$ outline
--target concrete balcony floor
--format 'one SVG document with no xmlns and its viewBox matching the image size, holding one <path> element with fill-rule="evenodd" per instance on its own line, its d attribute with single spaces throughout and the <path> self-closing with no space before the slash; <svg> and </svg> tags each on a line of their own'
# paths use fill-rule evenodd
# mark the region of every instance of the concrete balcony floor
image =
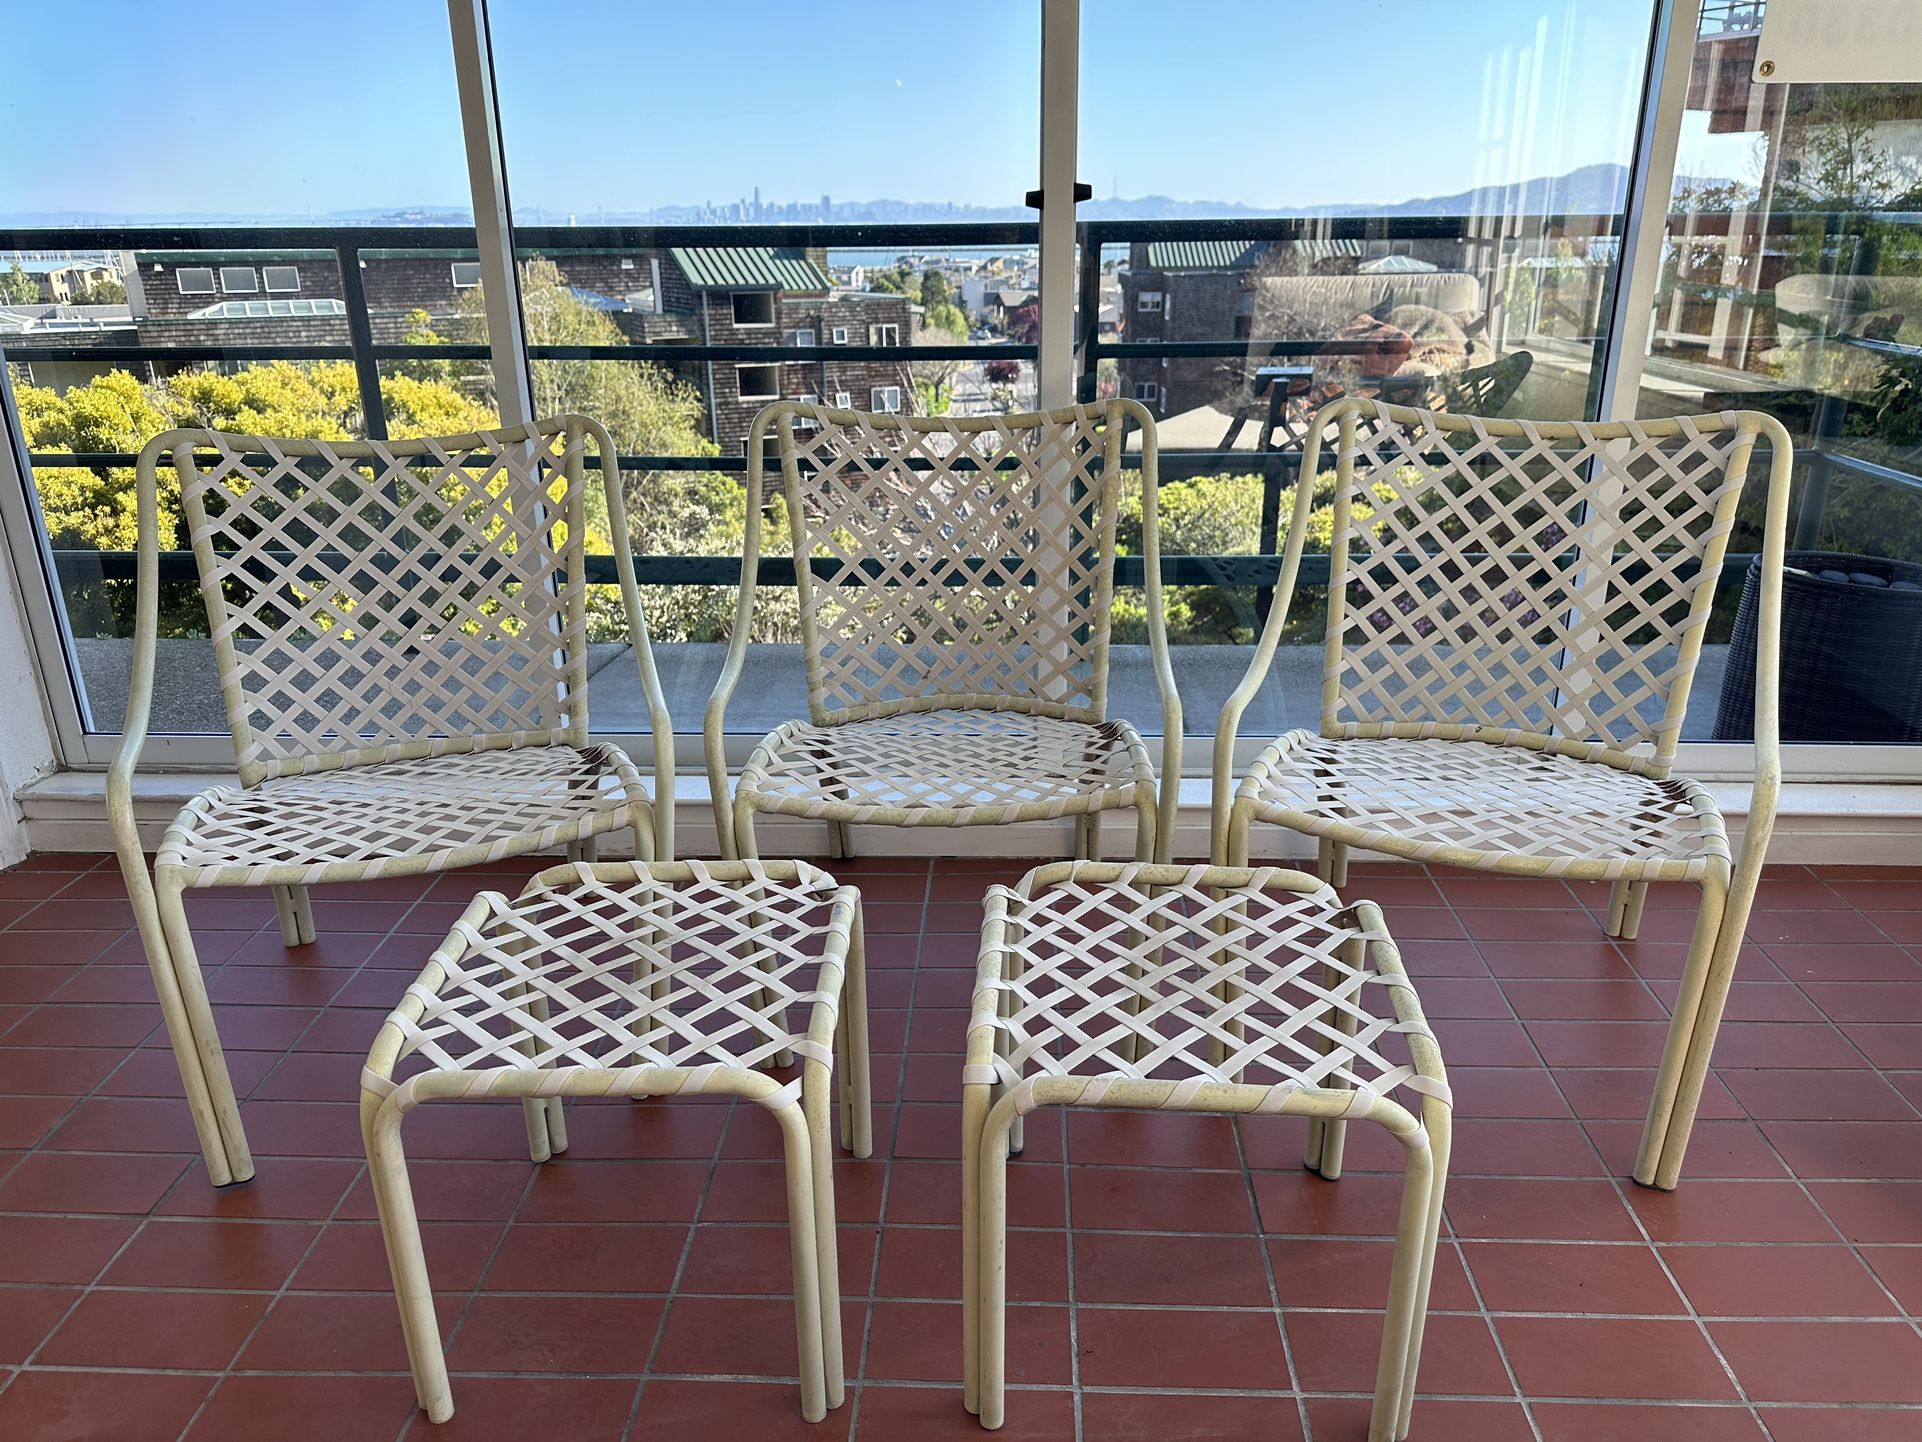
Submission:
<svg viewBox="0 0 1922 1442">
<path fill-rule="evenodd" d="M 571 1153 L 537 1170 L 513 1105 L 426 1108 L 409 1127 L 409 1147 L 454 1379 L 456 1419 L 431 1429 L 416 1411 L 359 1148 L 357 1072 L 378 1024 L 476 887 L 515 887 L 526 866 L 316 891 L 317 943 L 284 950 L 265 893 L 197 893 L 190 906 L 260 1171 L 251 1185 L 215 1191 L 202 1173 L 117 869 L 110 858 L 58 853 L 0 875 L 0 1437 L 16 1442 L 305 1442 L 754 1438 L 915 1442 L 981 1436 L 959 1398 L 958 1080 L 982 889 L 1023 864 L 866 858 L 841 868 L 867 895 L 877 1110 L 875 1158 L 837 1165 L 851 1400 L 821 1425 L 799 1423 L 775 1127 L 755 1107 L 684 1101 L 574 1105 Z M 1764 881 L 1681 1190 L 1658 1195 L 1626 1180 L 1689 924 L 1692 891 L 1658 887 L 1637 942 L 1601 937 L 1606 888 L 1357 864 L 1351 892 L 1382 901 L 1434 1021 L 1456 1091 L 1456 1150 L 1414 1427 L 1421 1442 L 1897 1442 L 1922 1436 L 1922 894 L 1913 870 L 1780 868 Z M 1398 1177 L 1392 1148 L 1357 1124 L 1339 1184 L 1303 1172 L 1299 1122 L 1039 1112 L 1012 1171 L 1009 1438 L 1088 1442 L 1248 1438 L 1356 1442 L 1364 1435 Z"/>
</svg>

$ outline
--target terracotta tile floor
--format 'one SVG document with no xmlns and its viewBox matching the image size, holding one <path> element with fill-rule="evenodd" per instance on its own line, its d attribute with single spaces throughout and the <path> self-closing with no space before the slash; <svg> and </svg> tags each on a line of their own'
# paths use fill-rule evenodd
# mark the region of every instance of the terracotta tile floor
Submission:
<svg viewBox="0 0 1922 1442">
<path fill-rule="evenodd" d="M 798 1423 L 775 1130 L 755 1108 L 688 1102 L 578 1106 L 567 1158 L 530 1168 L 517 1107 L 427 1108 L 408 1130 L 460 1410 L 441 1430 L 416 1418 L 358 1147 L 356 1072 L 378 1021 L 475 887 L 514 884 L 512 871 L 317 892 L 318 944 L 285 953 L 264 893 L 194 898 L 204 961 L 260 1167 L 252 1185 L 216 1192 L 200 1171 L 116 869 L 97 857 L 45 856 L 0 876 L 0 1432 L 6 1442 L 361 1439 L 842 1439 L 901 1442 L 979 1435 L 958 1401 L 957 1076 L 980 890 L 1018 865 L 867 861 L 841 867 L 869 896 L 878 1156 L 838 1165 L 851 1402 L 814 1429 Z M 1916 1442 L 1922 1418 L 1922 874 L 1787 867 L 1765 882 L 1682 1190 L 1658 1195 L 1624 1181 L 1688 928 L 1691 891 L 1657 892 L 1637 943 L 1607 943 L 1593 918 L 1606 889 L 1358 865 L 1350 891 L 1384 902 L 1436 1024 L 1458 1091 L 1458 1145 L 1414 1432 L 1421 1442 Z M 1331 1186 L 1300 1171 L 1297 1123 L 1039 1113 L 1013 1172 L 1010 1439 L 1362 1439 L 1397 1183 L 1392 1152 L 1357 1126 L 1345 1180 Z"/>
</svg>

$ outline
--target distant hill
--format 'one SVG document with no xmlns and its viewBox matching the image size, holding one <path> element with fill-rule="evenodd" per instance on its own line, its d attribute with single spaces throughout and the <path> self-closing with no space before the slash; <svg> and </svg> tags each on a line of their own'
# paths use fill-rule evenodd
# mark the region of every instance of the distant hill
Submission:
<svg viewBox="0 0 1922 1442">
<path fill-rule="evenodd" d="M 1153 220 L 1371 216 L 1463 216 L 1473 214 L 1609 214 L 1621 209 L 1627 192 L 1628 168 L 1612 163 L 1583 166 L 1563 175 L 1484 186 L 1449 194 L 1393 201 L 1363 201 L 1271 208 L 1214 200 L 1180 200 L 1165 196 L 1096 199 L 1081 203 L 1078 215 L 1087 220 Z M 471 212 L 458 206 L 368 208 L 317 214 L 235 214 L 204 212 L 134 215 L 86 211 L 0 212 L 0 228 L 150 226 L 252 226 L 471 225 Z M 933 223 L 1030 221 L 1036 213 L 1022 206 L 993 207 L 886 199 L 833 202 L 825 216 L 818 202 L 771 203 L 762 207 L 760 223 L 928 224 Z M 517 217 L 526 225 L 565 225 L 571 217 L 583 224 L 673 225 L 732 223 L 738 207 L 679 204 L 640 210 L 522 208 Z"/>
</svg>

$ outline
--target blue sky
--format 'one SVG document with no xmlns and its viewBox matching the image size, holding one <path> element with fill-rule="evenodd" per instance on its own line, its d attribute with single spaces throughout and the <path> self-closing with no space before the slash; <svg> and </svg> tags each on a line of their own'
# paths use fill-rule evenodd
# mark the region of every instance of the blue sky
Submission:
<svg viewBox="0 0 1922 1442">
<path fill-rule="evenodd" d="M 872 0 L 491 0 L 511 187 L 518 209 L 579 214 L 738 198 L 759 185 L 765 200 L 894 198 L 1008 206 L 1034 181 L 1038 100 L 1039 0 L 978 0 L 939 6 Z M 1649 0 L 1083 0 L 1082 174 L 1102 196 L 1159 194 L 1269 206 L 1407 199 L 1627 158 L 1643 68 Z M 8 48 L 18 59 L 0 92 L 0 211 L 315 213 L 363 208 L 464 204 L 465 177 L 443 0 L 328 0 L 326 6 L 250 0 L 92 0 L 81 12 L 30 0 L 9 8 Z M 183 53 L 194 58 L 176 75 L 155 60 Z M 72 14 L 85 13 L 89 37 L 76 48 Z"/>
</svg>

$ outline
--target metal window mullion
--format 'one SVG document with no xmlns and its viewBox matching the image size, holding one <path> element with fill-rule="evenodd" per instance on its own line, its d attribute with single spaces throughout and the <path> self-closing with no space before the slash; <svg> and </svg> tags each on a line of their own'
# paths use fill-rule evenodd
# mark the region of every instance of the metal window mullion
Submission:
<svg viewBox="0 0 1922 1442">
<path fill-rule="evenodd" d="M 1654 296 L 1663 260 L 1680 137 L 1701 10 L 1701 0 L 1663 0 L 1652 30 L 1650 59 L 1624 214 L 1623 234 L 1594 414 L 1602 421 L 1635 419 L 1650 335 Z"/>
<path fill-rule="evenodd" d="M 483 301 L 498 410 L 503 427 L 529 422 L 535 417 L 518 276 L 514 263 L 515 248 L 499 120 L 491 41 L 485 0 L 447 0 L 478 257 L 481 266 Z"/>
<path fill-rule="evenodd" d="M 1074 390 L 1075 179 L 1077 147 L 1080 0 L 1041 0 L 1040 149 L 1040 186 L 1044 203 L 1040 211 L 1037 394 L 1039 408 L 1048 409 L 1073 404 Z"/>
</svg>

